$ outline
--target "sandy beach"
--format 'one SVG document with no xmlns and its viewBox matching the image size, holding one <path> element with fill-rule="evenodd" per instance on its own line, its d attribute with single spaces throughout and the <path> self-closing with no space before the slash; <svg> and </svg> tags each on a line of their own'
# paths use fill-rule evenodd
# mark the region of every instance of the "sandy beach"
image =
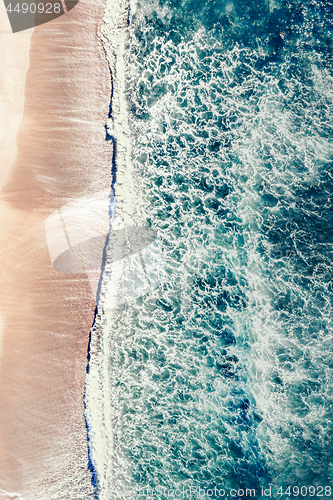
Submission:
<svg viewBox="0 0 333 500">
<path fill-rule="evenodd" d="M 112 143 L 105 141 L 105 126 L 108 116 L 111 87 L 108 65 L 97 33 L 104 11 L 104 0 L 83 1 L 66 15 L 33 29 L 11 35 L 2 4 L 0 42 L 1 64 L 1 104 L 3 109 L 1 126 L 0 219 L 0 314 L 2 327 L 0 361 L 0 498 L 15 498 L 15 494 L 27 499 L 83 499 L 94 498 L 89 470 L 83 398 L 89 331 L 93 321 L 95 304 L 87 277 L 81 274 L 65 274 L 54 271 L 51 265 L 45 234 L 45 220 L 54 211 L 70 201 L 108 188 L 111 183 L 111 165 Z"/>
</svg>

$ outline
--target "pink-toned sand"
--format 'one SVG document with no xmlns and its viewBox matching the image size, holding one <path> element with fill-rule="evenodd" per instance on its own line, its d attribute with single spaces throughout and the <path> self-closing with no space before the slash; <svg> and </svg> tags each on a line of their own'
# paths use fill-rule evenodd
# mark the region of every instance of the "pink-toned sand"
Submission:
<svg viewBox="0 0 333 500">
<path fill-rule="evenodd" d="M 105 141 L 104 125 L 107 119 L 111 89 L 109 70 L 97 32 L 103 16 L 104 0 L 81 0 L 78 6 L 64 16 L 35 29 L 30 40 L 30 64 L 26 75 L 23 117 L 17 133 L 17 151 L 12 166 L 8 159 L 1 164 L 3 185 L 0 194 L 0 313 L 2 328 L 0 355 L 0 488 L 0 498 L 13 498 L 9 494 L 19 494 L 26 499 L 83 499 L 94 498 L 89 470 L 83 398 L 89 330 L 93 321 L 95 305 L 87 277 L 82 275 L 56 273 L 51 266 L 45 235 L 45 220 L 51 212 L 73 199 L 108 188 L 111 183 L 111 143 Z M 21 72 L 16 74 L 18 85 L 22 80 L 24 63 L 20 61 Z"/>
</svg>

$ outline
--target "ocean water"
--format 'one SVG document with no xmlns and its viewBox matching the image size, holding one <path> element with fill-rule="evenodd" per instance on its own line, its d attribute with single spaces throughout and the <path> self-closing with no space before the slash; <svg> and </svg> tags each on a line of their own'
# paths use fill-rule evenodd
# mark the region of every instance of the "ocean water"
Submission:
<svg viewBox="0 0 333 500">
<path fill-rule="evenodd" d="M 333 198 L 333 5 L 331 0 L 276 1 L 258 0 L 142 0 L 129 6 L 127 22 L 122 29 L 123 47 L 117 63 L 122 69 L 122 96 L 127 108 L 126 136 L 137 205 L 134 219 L 156 230 L 162 249 L 166 279 L 158 288 L 110 312 L 98 307 L 91 337 L 86 396 L 89 460 L 97 498 L 248 498 L 331 497 L 333 484 L 333 325 L 332 320 Z M 105 23 L 104 34 L 115 32 L 109 17 Z M 110 119 L 117 119 L 117 109 L 110 107 Z"/>
</svg>

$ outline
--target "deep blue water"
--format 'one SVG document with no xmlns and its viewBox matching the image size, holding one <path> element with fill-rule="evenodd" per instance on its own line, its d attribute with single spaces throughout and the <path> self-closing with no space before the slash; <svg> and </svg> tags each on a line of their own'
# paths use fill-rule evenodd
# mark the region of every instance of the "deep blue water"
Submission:
<svg viewBox="0 0 333 500">
<path fill-rule="evenodd" d="M 293 497 L 320 496 L 320 486 L 333 487 L 333 350 L 332 309 L 333 147 L 332 140 L 333 76 L 332 72 L 333 28 L 332 1 L 269 1 L 260 0 L 142 1 L 131 11 L 126 50 L 126 86 L 135 180 L 144 208 L 142 218 L 157 231 L 161 241 L 167 278 L 161 287 L 112 314 L 108 321 L 101 319 L 104 342 L 101 356 L 108 376 L 102 380 L 111 410 L 102 414 L 106 432 L 112 434 L 112 452 L 103 454 L 103 498 L 126 498 L 121 489 L 125 483 L 135 498 L 148 497 L 141 489 L 149 487 L 156 498 L 170 498 L 168 491 L 192 487 L 192 499 L 203 498 L 202 491 L 225 488 L 225 496 L 215 492 L 211 498 L 230 498 L 230 489 L 255 489 L 257 498 L 261 497 L 261 489 L 271 486 L 273 498 L 289 498 L 277 495 L 278 487 L 308 487 Z M 331 496 L 329 488 L 322 495 Z"/>
</svg>

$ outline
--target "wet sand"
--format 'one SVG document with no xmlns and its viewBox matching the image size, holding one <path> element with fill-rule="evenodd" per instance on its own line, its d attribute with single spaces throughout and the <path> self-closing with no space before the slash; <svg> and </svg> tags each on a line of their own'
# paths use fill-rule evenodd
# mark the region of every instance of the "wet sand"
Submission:
<svg viewBox="0 0 333 500">
<path fill-rule="evenodd" d="M 95 304 L 87 277 L 81 274 L 61 274 L 52 269 L 45 236 L 45 220 L 53 211 L 71 200 L 108 188 L 111 183 L 111 166 L 112 144 L 104 139 L 111 89 L 109 70 L 97 32 L 104 10 L 104 0 L 93 1 L 81 0 L 78 6 L 61 18 L 36 28 L 30 39 L 30 64 L 26 76 L 24 111 L 17 135 L 17 151 L 13 166 L 8 160 L 1 165 L 3 184 L 0 195 L 0 312 L 2 327 L 0 364 L 0 498 L 14 498 L 3 492 L 19 494 L 26 499 L 93 499 L 93 490 L 89 471 L 83 398 L 89 330 L 93 321 Z"/>
</svg>

